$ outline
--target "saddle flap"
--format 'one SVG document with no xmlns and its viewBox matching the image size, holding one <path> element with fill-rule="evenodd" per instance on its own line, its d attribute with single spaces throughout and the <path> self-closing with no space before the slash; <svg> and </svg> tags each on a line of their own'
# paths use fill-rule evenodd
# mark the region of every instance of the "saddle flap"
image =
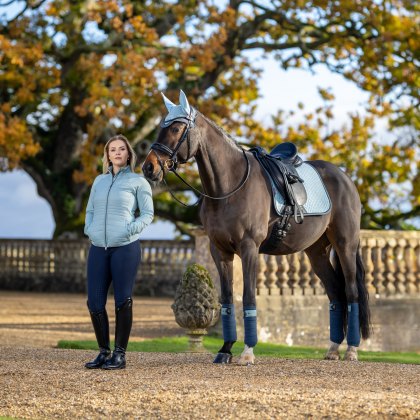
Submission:
<svg viewBox="0 0 420 420">
<path fill-rule="evenodd" d="M 305 189 L 303 184 L 299 182 L 297 182 L 289 185 L 293 192 L 293 197 L 295 201 L 295 205 L 303 206 L 307 201 L 307 193 Z"/>
</svg>

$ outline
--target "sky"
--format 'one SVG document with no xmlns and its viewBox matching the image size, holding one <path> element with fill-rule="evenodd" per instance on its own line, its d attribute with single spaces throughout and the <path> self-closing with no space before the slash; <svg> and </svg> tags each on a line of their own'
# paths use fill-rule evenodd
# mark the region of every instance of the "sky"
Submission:
<svg viewBox="0 0 420 420">
<path fill-rule="evenodd" d="M 305 104 L 305 111 L 314 109 L 323 104 L 317 92 L 317 87 L 331 88 L 336 97 L 334 112 L 334 125 L 340 126 L 346 121 L 348 112 L 364 112 L 363 104 L 367 99 L 367 94 L 359 89 L 352 83 L 345 80 L 342 76 L 334 74 L 325 68 L 318 66 L 314 74 L 301 70 L 291 69 L 285 72 L 274 59 L 266 59 L 257 63 L 265 70 L 259 81 L 261 96 L 258 102 L 257 117 L 264 122 L 269 123 L 271 114 L 275 113 L 278 109 L 288 110 L 295 109 L 298 102 Z M 12 172 L 0 173 L 0 234 L 0 238 L 24 238 L 51 239 L 55 226 L 50 206 L 44 199 L 38 196 L 34 182 L 23 170 L 15 170 Z M 174 237 L 175 230 L 172 224 L 168 222 L 158 221 L 153 223 L 142 232 L 142 239 L 170 239 Z M 252 59 L 258 59 L 256 54 Z"/>
</svg>

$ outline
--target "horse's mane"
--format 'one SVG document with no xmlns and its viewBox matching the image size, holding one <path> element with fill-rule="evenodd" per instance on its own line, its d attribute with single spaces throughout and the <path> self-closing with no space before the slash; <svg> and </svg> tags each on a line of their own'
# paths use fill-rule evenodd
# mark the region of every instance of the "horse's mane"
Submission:
<svg viewBox="0 0 420 420">
<path fill-rule="evenodd" d="M 224 137 L 228 143 L 242 151 L 243 149 L 242 147 L 237 140 L 236 140 L 228 133 L 221 127 L 219 126 L 213 121 L 200 112 L 198 111 L 197 111 L 204 119 Z"/>
</svg>

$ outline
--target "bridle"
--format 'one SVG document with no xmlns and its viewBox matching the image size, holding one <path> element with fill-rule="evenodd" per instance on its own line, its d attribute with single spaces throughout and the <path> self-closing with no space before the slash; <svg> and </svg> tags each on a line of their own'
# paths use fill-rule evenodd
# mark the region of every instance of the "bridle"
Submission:
<svg viewBox="0 0 420 420">
<path fill-rule="evenodd" d="M 185 207 L 190 207 L 195 206 L 200 202 L 203 197 L 215 200 L 222 200 L 230 197 L 240 190 L 245 184 L 249 178 L 250 172 L 250 163 L 245 151 L 242 147 L 241 149 L 247 164 L 246 173 L 238 187 L 226 195 L 219 197 L 210 196 L 199 190 L 194 187 L 181 177 L 176 171 L 179 164 L 184 164 L 191 158 L 190 153 L 191 148 L 190 143 L 190 130 L 195 127 L 195 119 L 197 115 L 197 111 L 192 107 L 190 113 L 187 117 L 176 118 L 162 123 L 160 127 L 169 127 L 175 122 L 182 122 L 187 125 L 181 137 L 173 149 L 163 144 L 155 142 L 151 145 L 151 150 L 153 150 L 156 156 L 162 171 L 165 175 L 165 168 L 176 175 L 181 181 L 195 192 L 199 194 L 200 198 L 192 205 L 188 205 L 177 199 L 169 188 L 164 177 L 163 180 L 173 198 Z M 184 141 L 187 141 L 187 156 L 185 160 L 178 160 L 178 152 Z M 170 157 L 164 163 L 157 152 L 164 153 Z"/>
<path fill-rule="evenodd" d="M 170 127 L 174 122 L 183 122 L 187 124 L 186 128 L 183 133 L 180 139 L 173 150 L 171 148 L 163 144 L 155 142 L 151 145 L 151 149 L 155 152 L 162 170 L 166 167 L 166 169 L 175 173 L 178 166 L 178 164 L 183 164 L 187 162 L 190 158 L 190 138 L 189 134 L 190 130 L 195 124 L 195 118 L 193 119 L 188 118 L 186 123 L 185 119 L 175 119 L 171 121 L 166 127 Z M 181 147 L 185 140 L 187 140 L 188 151 L 186 160 L 182 160 L 178 161 L 178 157 L 177 155 L 180 147 Z M 156 151 L 161 152 L 168 155 L 170 159 L 167 159 L 163 164 L 160 158 Z"/>
</svg>

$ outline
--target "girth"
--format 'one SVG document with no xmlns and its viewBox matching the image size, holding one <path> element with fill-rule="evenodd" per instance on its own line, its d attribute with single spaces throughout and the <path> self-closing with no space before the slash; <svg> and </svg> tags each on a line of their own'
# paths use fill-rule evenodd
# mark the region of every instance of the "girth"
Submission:
<svg viewBox="0 0 420 420">
<path fill-rule="evenodd" d="M 269 155 L 262 147 L 256 147 L 249 149 L 262 167 L 268 179 L 277 189 L 280 193 L 284 194 L 287 205 L 284 211 L 284 216 L 289 216 L 293 215 L 296 223 L 301 224 L 304 218 L 303 207 L 307 200 L 307 196 L 306 191 L 303 185 L 303 181 L 298 174 L 294 166 L 302 165 L 302 160 L 297 154 L 296 145 L 287 142 L 276 146 Z M 287 225 L 287 221 L 283 216 L 283 221 L 282 226 Z"/>
</svg>

